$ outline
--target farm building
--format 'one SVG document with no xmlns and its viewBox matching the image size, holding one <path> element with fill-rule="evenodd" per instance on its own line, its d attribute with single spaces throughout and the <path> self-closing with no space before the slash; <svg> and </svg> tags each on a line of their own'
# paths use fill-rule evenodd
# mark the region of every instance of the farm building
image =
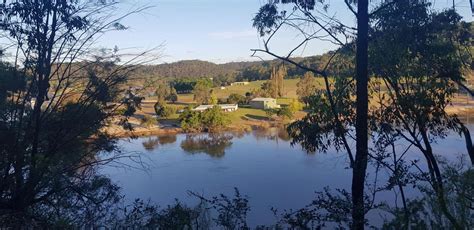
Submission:
<svg viewBox="0 0 474 230">
<path fill-rule="evenodd" d="M 235 82 L 230 84 L 233 86 L 240 85 L 241 86 L 245 85 L 249 85 L 251 83 L 247 82 Z"/>
<path fill-rule="evenodd" d="M 192 110 L 195 111 L 201 112 L 211 108 L 214 106 L 219 106 L 223 111 L 228 112 L 232 112 L 237 110 L 238 109 L 238 105 L 236 104 L 220 104 L 216 105 L 200 105 Z"/>
<path fill-rule="evenodd" d="M 276 99 L 272 98 L 255 98 L 250 101 L 250 105 L 252 108 L 261 109 L 267 109 L 280 108 L 280 105 L 277 104 Z"/>
</svg>

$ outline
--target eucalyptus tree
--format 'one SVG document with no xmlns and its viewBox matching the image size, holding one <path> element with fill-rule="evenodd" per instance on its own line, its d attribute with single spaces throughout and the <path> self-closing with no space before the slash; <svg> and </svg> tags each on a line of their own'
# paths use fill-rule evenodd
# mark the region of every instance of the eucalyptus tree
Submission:
<svg viewBox="0 0 474 230">
<path fill-rule="evenodd" d="M 310 111 L 306 117 L 290 125 L 288 130 L 293 139 L 293 143 L 300 143 L 307 151 L 325 151 L 331 146 L 347 152 L 351 167 L 353 168 L 351 221 L 353 229 L 363 229 L 365 224 L 364 215 L 372 207 L 364 202 L 364 189 L 367 166 L 370 154 L 368 147 L 368 134 L 376 133 L 386 127 L 385 122 L 394 122 L 396 113 L 385 110 L 388 120 L 383 123 L 373 111 L 369 111 L 369 101 L 377 100 L 376 96 L 383 98 L 380 107 L 413 106 L 410 113 L 408 108 L 404 108 L 403 119 L 423 119 L 411 121 L 410 125 L 423 123 L 421 128 L 437 137 L 444 137 L 449 129 L 466 133 L 467 129 L 457 119 L 446 114 L 444 109 L 452 96 L 455 84 L 462 86 L 464 80 L 459 74 L 462 67 L 459 42 L 469 47 L 469 41 L 462 41 L 460 34 L 469 36 L 466 30 L 455 28 L 462 24 L 458 15 L 447 12 L 436 14 L 429 14 L 429 1 L 382 1 L 369 10 L 367 1 L 345 1 L 348 11 L 353 13 L 358 27 L 346 25 L 337 18 L 330 15 L 330 6 L 324 1 L 289 1 L 271 1 L 262 7 L 254 20 L 254 24 L 264 39 L 262 49 L 254 49 L 255 54 L 262 52 L 297 66 L 302 69 L 323 77 L 325 82 L 325 94 L 317 93 L 309 98 L 309 107 Z M 338 46 L 325 64 L 306 65 L 293 59 L 291 55 L 314 40 L 328 41 Z M 453 227 L 460 227 L 444 203 L 440 168 L 436 169 L 434 155 L 425 153 L 433 139 L 426 134 L 421 143 L 429 143 L 420 149 L 425 156 L 434 183 L 443 212 L 450 221 Z M 271 42 L 279 31 L 286 27 L 294 29 L 302 36 L 301 42 L 285 55 L 275 53 L 271 47 Z M 388 101 L 379 88 L 369 87 L 369 75 L 373 76 L 370 84 L 375 85 L 382 79 L 385 88 L 390 87 L 389 91 L 406 90 L 417 97 L 403 97 L 395 95 L 396 100 Z M 356 151 L 355 158 L 348 144 L 355 130 Z M 390 13 L 404 5 L 404 11 L 399 11 L 399 18 Z M 397 81 L 393 84 L 386 84 L 391 76 L 397 76 Z M 404 44 L 414 46 L 404 49 L 396 50 Z M 405 134 L 407 125 L 402 127 L 398 134 Z M 390 135 L 390 143 L 400 140 Z M 416 132 L 414 137 L 419 138 L 420 133 Z M 333 82 L 328 78 L 333 75 Z M 410 23 L 419 22 L 416 26 Z M 372 52 L 369 57 L 369 46 Z M 465 135 L 470 141 L 470 135 Z M 377 45 L 381 41 L 386 42 Z"/>
<path fill-rule="evenodd" d="M 369 10 L 368 0 L 355 1 L 345 0 L 344 3 L 357 21 L 357 27 L 348 26 L 335 17 L 330 16 L 327 12 L 329 6 L 324 0 L 313 1 L 285 0 L 283 1 L 272 1 L 262 6 L 254 19 L 254 26 L 259 30 L 261 37 L 268 35 L 264 41 L 264 49 L 254 49 L 254 55 L 258 52 L 263 52 L 318 75 L 324 77 L 326 92 L 326 97 L 321 102 L 329 105 L 320 107 L 327 116 L 316 117 L 311 115 L 289 129 L 297 142 L 303 142 L 303 146 L 312 151 L 317 150 L 326 150 L 331 143 L 324 139 L 332 139 L 334 146 L 344 148 L 348 155 L 353 172 L 352 191 L 352 229 L 363 229 L 365 224 L 364 189 L 368 155 L 368 44 Z M 356 42 L 355 72 L 351 73 L 355 75 L 356 87 L 355 119 L 351 116 L 355 114 L 347 110 L 348 107 L 338 107 L 342 103 L 336 102 L 329 78 L 328 69 L 333 59 L 339 52 L 334 52 L 328 62 L 316 68 L 298 63 L 290 58 L 296 51 L 310 42 L 317 39 L 322 40 L 327 40 L 340 47 L 344 47 L 351 43 Z M 296 29 L 303 38 L 287 55 L 280 55 L 273 52 L 269 45 L 273 37 L 285 26 Z M 356 152 L 354 156 L 347 140 L 351 125 L 355 125 L 356 141 Z M 283 7 L 290 4 L 289 11 L 285 10 L 279 11 L 278 7 Z M 308 133 L 311 137 L 303 137 Z M 342 109 L 347 111 L 341 113 Z M 344 96 L 338 99 L 343 100 Z"/>
<path fill-rule="evenodd" d="M 297 84 L 297 88 L 296 92 L 300 101 L 307 105 L 309 97 L 315 94 L 318 88 L 318 86 L 315 78 L 311 71 L 304 74 L 304 75 Z"/>
<path fill-rule="evenodd" d="M 463 133 L 464 126 L 456 115 L 448 114 L 445 110 L 453 98 L 457 88 L 457 82 L 464 81 L 462 74 L 465 49 L 458 45 L 469 41 L 458 35 L 463 34 L 470 34 L 469 28 L 462 26 L 460 17 L 452 10 L 445 11 L 438 13 L 429 13 L 429 3 L 421 1 L 401 1 L 381 10 L 375 18 L 376 22 L 371 33 L 370 54 L 370 70 L 373 75 L 380 77 L 381 82 L 373 82 L 382 85 L 384 90 L 376 92 L 378 104 L 373 110 L 374 129 L 390 135 L 381 139 L 389 144 L 397 139 L 405 141 L 419 151 L 425 159 L 428 170 L 428 180 L 436 194 L 439 208 L 451 224 L 450 228 L 463 229 L 468 226 L 462 226 L 447 204 L 442 171 L 439 160 L 436 158 L 433 143 L 447 136 L 448 132 L 453 131 Z M 375 86 L 374 91 L 381 88 Z"/>
<path fill-rule="evenodd" d="M 125 82 L 134 65 L 143 60 L 140 56 L 121 61 L 117 50 L 98 50 L 93 48 L 97 38 L 106 31 L 127 29 L 119 22 L 124 16 L 142 10 L 138 8 L 123 16 L 114 17 L 117 1 L 54 0 L 50 1 L 26 0 L 3 1 L 0 7 L 0 28 L 2 35 L 10 43 L 6 52 L 14 53 L 13 65 L 2 64 L 2 71 L 9 74 L 1 77 L 2 81 L 7 80 L 11 82 L 1 86 L 2 96 L 0 103 L 0 154 L 0 221 L 4 226 L 39 225 L 57 222 L 80 222 L 85 225 L 94 223 L 94 212 L 98 215 L 104 211 L 102 204 L 118 199 L 117 194 L 118 189 L 106 178 L 94 175 L 94 167 L 88 167 L 106 163 L 119 155 L 98 157 L 96 153 L 115 149 L 115 140 L 105 132 L 104 126 L 119 115 L 122 124 L 127 125 L 127 117 L 133 114 L 140 101 L 131 91 L 126 92 Z"/>
</svg>

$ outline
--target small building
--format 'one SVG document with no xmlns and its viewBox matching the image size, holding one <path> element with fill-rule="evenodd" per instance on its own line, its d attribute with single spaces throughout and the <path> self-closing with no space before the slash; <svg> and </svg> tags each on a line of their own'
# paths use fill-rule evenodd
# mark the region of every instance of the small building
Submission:
<svg viewBox="0 0 474 230">
<path fill-rule="evenodd" d="M 240 85 L 248 85 L 251 83 L 247 82 L 235 82 L 230 84 L 233 86 Z"/>
<path fill-rule="evenodd" d="M 280 105 L 277 104 L 276 99 L 272 98 L 254 98 L 249 103 L 252 108 L 261 109 L 269 109 L 280 108 Z"/>
<path fill-rule="evenodd" d="M 214 107 L 215 106 L 219 106 L 223 111 L 228 112 L 232 112 L 237 110 L 238 108 L 238 104 L 220 104 L 216 105 L 200 105 L 192 110 L 195 111 L 201 112 Z"/>
<path fill-rule="evenodd" d="M 221 90 L 225 90 L 227 88 L 223 86 L 220 87 Z"/>
</svg>

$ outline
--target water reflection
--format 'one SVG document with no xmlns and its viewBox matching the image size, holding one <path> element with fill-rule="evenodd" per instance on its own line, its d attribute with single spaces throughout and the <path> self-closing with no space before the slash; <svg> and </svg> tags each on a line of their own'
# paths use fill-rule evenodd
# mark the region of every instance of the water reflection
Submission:
<svg viewBox="0 0 474 230">
<path fill-rule="evenodd" d="M 171 135 L 167 135 L 159 136 L 159 140 L 158 140 L 160 145 L 164 145 L 171 144 L 175 143 L 177 140 L 177 136 L 175 135 L 169 134 Z"/>
<path fill-rule="evenodd" d="M 150 137 L 148 138 L 142 142 L 142 144 L 145 150 L 150 151 L 150 152 L 156 149 L 159 145 L 159 138 L 154 137 Z"/>
<path fill-rule="evenodd" d="M 271 128 L 255 128 L 252 132 L 253 136 L 258 140 L 262 139 L 265 140 L 273 140 L 277 142 L 281 140 L 282 141 L 287 142 L 291 140 L 291 138 L 284 127 L 273 127 Z"/>
<path fill-rule="evenodd" d="M 160 136 L 154 137 L 149 137 L 142 142 L 144 149 L 151 152 L 152 151 L 159 147 L 161 145 L 173 144 L 174 143 L 177 141 L 177 136 L 175 135 L 164 135 Z"/>
<path fill-rule="evenodd" d="M 181 148 L 186 152 L 190 154 L 205 153 L 212 157 L 219 158 L 223 157 L 225 154 L 225 150 L 231 146 L 232 142 L 233 136 L 229 134 L 189 134 L 181 143 Z"/>
</svg>

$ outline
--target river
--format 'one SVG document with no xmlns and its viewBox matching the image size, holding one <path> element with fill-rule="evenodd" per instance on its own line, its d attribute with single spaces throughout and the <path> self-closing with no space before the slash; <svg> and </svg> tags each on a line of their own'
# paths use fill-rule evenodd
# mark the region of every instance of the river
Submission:
<svg viewBox="0 0 474 230">
<path fill-rule="evenodd" d="M 240 134 L 222 134 L 211 136 L 206 134 L 192 135 L 181 134 L 170 136 L 145 137 L 136 139 L 122 139 L 119 144 L 123 151 L 139 155 L 143 164 L 138 167 L 136 162 L 126 158 L 119 161 L 125 167 L 109 166 L 102 168 L 101 172 L 111 177 L 113 181 L 122 187 L 122 191 L 128 201 L 138 198 L 152 201 L 162 207 L 174 203 L 175 199 L 191 204 L 197 203 L 197 199 L 188 195 L 189 190 L 209 197 L 221 194 L 233 195 L 234 188 L 238 188 L 242 194 L 247 195 L 251 206 L 248 221 L 251 226 L 259 224 L 274 224 L 276 220 L 269 208 L 274 207 L 280 210 L 301 208 L 310 203 L 315 195 L 315 191 L 322 191 L 325 186 L 350 190 L 351 174 L 346 156 L 331 149 L 326 153 L 308 154 L 298 146 L 291 146 L 288 138 L 283 131 L 276 129 L 269 129 Z M 463 139 L 454 133 L 434 146 L 437 153 L 453 160 L 466 153 Z M 378 213 L 369 215 L 377 225 L 382 221 Z M 417 152 L 407 156 L 408 160 L 422 157 Z M 382 195 L 377 199 L 391 199 L 389 194 Z"/>
</svg>

